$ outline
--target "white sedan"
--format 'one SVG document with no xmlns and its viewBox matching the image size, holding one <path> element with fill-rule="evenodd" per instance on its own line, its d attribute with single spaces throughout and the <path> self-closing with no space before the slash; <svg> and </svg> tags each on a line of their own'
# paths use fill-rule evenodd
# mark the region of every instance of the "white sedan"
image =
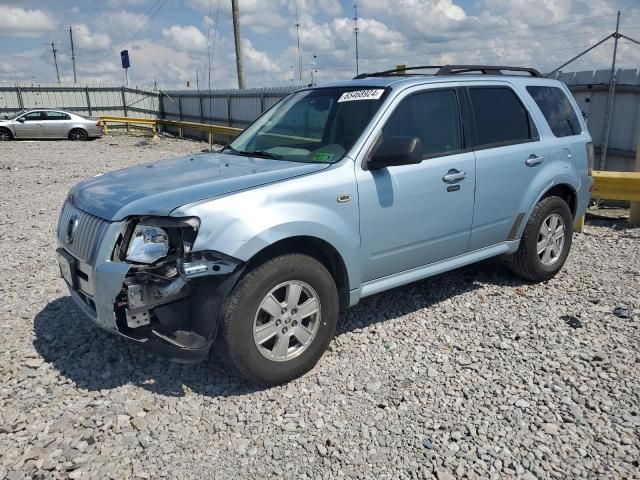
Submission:
<svg viewBox="0 0 640 480">
<path fill-rule="evenodd" d="M 48 109 L 35 109 L 31 110 L 24 110 L 0 120 L 0 142 L 15 139 L 34 139 L 38 138 L 57 139 L 84 140 L 101 137 L 103 133 L 100 120 L 86 118 L 76 114 L 60 110 Z"/>
</svg>

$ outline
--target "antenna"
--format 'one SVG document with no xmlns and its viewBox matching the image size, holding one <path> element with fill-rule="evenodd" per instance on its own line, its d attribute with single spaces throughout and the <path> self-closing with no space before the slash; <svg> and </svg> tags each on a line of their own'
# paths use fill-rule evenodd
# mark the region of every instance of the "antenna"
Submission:
<svg viewBox="0 0 640 480">
<path fill-rule="evenodd" d="M 75 84 L 77 83 L 76 70 L 75 54 L 74 49 L 74 45 L 72 32 L 72 28 L 70 25 L 69 30 L 70 37 L 71 51 L 72 55 L 71 56 L 73 69 L 74 83 Z"/>
<path fill-rule="evenodd" d="M 60 84 L 60 77 L 58 65 L 57 60 L 57 50 L 55 47 L 54 42 L 51 42 L 52 51 L 53 55 L 56 72 L 57 78 L 58 83 Z"/>
<path fill-rule="evenodd" d="M 296 26 L 297 46 L 298 61 L 299 67 L 299 80 L 301 84 L 302 82 L 302 58 L 300 52 L 300 46 L 299 29 L 300 25 L 298 15 L 298 5 L 296 0 L 296 21 L 295 28 Z"/>
<path fill-rule="evenodd" d="M 358 39 L 358 35 L 359 31 L 358 22 L 358 7 L 357 3 L 355 4 L 354 5 L 354 25 L 355 43 L 355 47 L 356 69 L 356 75 L 360 74 L 359 73 L 359 62 Z"/>
</svg>

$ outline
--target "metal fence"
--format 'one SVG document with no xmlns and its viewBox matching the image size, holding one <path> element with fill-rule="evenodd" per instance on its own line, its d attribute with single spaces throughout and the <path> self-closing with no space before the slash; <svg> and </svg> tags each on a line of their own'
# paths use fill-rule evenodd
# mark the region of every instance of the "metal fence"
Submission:
<svg viewBox="0 0 640 480">
<path fill-rule="evenodd" d="M 0 114 L 8 114 L 24 108 L 57 107 L 91 116 L 108 115 L 150 117 L 244 128 L 265 110 L 300 86 L 238 90 L 178 90 L 154 92 L 115 86 L 83 86 L 36 85 L 24 86 L 0 84 Z M 617 70 L 615 96 L 613 104 L 607 161 L 607 169 L 625 171 L 633 170 L 637 139 L 640 126 L 640 69 Z M 597 152 L 603 143 L 604 119 L 608 93 L 609 70 L 559 73 L 554 76 L 567 84 L 573 93 L 586 118 Z M 205 139 L 207 134 L 200 131 L 190 131 L 185 129 L 184 134 L 191 137 Z M 171 133 L 178 133 L 168 128 Z"/>
<path fill-rule="evenodd" d="M 611 117 L 611 125 L 608 144 L 606 170 L 633 171 L 635 154 L 639 137 L 640 123 L 640 69 L 621 69 L 616 71 L 615 80 L 616 84 Z M 610 70 L 598 70 L 588 71 L 560 73 L 553 76 L 568 85 L 584 115 L 598 155 L 604 142 L 605 120 L 605 113 L 609 90 Z"/>
<path fill-rule="evenodd" d="M 181 90 L 162 92 L 160 104 L 161 118 L 173 120 L 222 125 L 233 127 L 244 128 L 259 116 L 262 112 L 299 87 L 282 87 L 278 88 L 260 88 L 240 90 L 219 90 L 205 91 Z M 185 134 L 192 137 L 199 138 L 206 134 L 202 132 L 190 131 L 186 130 Z"/>
<path fill-rule="evenodd" d="M 50 85 L 0 85 L 0 114 L 4 115 L 30 108 L 58 108 L 88 116 L 113 115 L 157 117 L 160 110 L 159 93 L 116 86 L 72 86 Z"/>
</svg>

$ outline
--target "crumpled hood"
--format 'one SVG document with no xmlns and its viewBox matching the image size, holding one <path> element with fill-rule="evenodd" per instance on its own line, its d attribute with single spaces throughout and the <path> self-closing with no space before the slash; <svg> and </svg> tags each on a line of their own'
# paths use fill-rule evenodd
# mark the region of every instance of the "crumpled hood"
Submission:
<svg viewBox="0 0 640 480">
<path fill-rule="evenodd" d="M 328 167 L 328 164 L 313 164 L 212 153 L 204 153 L 137 166 L 99 175 L 79 182 L 70 193 L 74 205 L 84 211 L 110 221 L 118 221 L 132 215 L 149 215 L 166 216 L 176 208 L 189 203 L 294 177 L 319 171 Z"/>
</svg>

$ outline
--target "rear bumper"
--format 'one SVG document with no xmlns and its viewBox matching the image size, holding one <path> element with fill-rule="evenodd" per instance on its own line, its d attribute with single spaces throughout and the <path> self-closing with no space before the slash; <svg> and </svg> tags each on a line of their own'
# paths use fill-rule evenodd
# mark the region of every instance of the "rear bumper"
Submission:
<svg viewBox="0 0 640 480">
<path fill-rule="evenodd" d="M 582 178 L 580 186 L 576 192 L 576 207 L 575 218 L 577 219 L 581 217 L 586 213 L 589 203 L 591 199 L 591 191 L 594 184 L 593 177 L 587 176 Z"/>
<path fill-rule="evenodd" d="M 103 136 L 103 131 L 101 127 L 93 127 L 87 129 L 87 133 L 90 139 L 91 138 L 98 138 Z"/>
</svg>

